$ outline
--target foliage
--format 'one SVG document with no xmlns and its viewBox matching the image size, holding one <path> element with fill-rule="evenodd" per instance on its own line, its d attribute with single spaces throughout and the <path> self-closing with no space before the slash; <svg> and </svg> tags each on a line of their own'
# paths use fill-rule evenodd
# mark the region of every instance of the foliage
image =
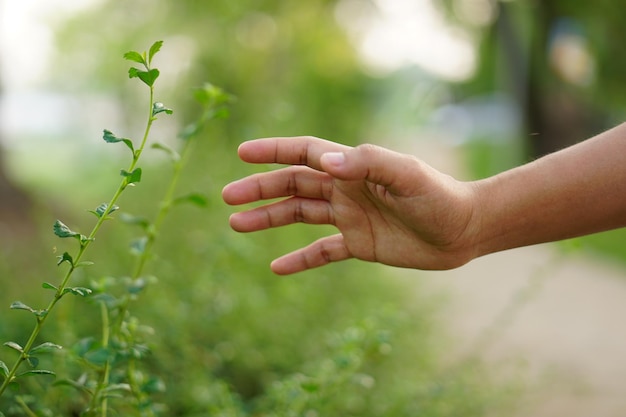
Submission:
<svg viewBox="0 0 626 417">
<path fill-rule="evenodd" d="M 66 45 L 59 63 L 76 62 L 71 71 L 61 70 L 56 82 L 64 88 L 116 93 L 127 116 L 127 129 L 133 131 L 138 107 L 134 89 L 119 87 L 114 63 L 101 57 L 111 50 L 128 50 L 130 44 L 145 41 L 158 31 L 175 52 L 162 51 L 159 84 L 163 99 L 188 120 L 195 114 L 179 97 L 208 77 L 239 97 L 231 118 L 208 129 L 214 140 L 201 140 L 185 158 L 188 166 L 179 176 L 180 196 L 205 207 L 201 212 L 189 205 L 180 205 L 161 226 L 141 282 L 128 276 L 136 264 L 128 259 L 125 241 L 135 238 L 133 229 L 102 230 L 91 256 L 99 262 L 80 271 L 75 286 L 92 289 L 100 304 L 83 303 L 78 296 L 59 306 L 57 322 L 49 323 L 47 334 L 57 336 L 61 346 L 72 346 L 44 359 L 40 366 L 50 366 L 64 383 L 51 388 L 40 378 L 30 378 L 23 387 L 33 394 L 20 399 L 33 409 L 35 402 L 46 403 L 60 415 L 78 414 L 82 400 L 74 389 L 90 381 L 81 370 L 87 360 L 101 367 L 111 363 L 109 394 L 128 396 L 129 357 L 140 356 L 142 368 L 135 370 L 136 384 L 145 388 L 156 415 L 205 416 L 270 416 L 275 415 L 336 416 L 478 416 L 505 413 L 507 401 L 517 388 L 515 383 L 496 381 L 481 364 L 446 366 L 445 347 L 433 313 L 438 303 L 421 295 L 417 282 L 405 282 L 369 265 L 349 262 L 302 274 L 291 280 L 270 275 L 267 265 L 270 258 L 306 243 L 328 230 L 298 226 L 258 233 L 254 239 L 232 233 L 227 224 L 229 209 L 223 206 L 219 193 L 224 183 L 255 169 L 236 162 L 235 149 L 241 139 L 273 133 L 289 134 L 310 133 L 347 142 L 355 141 L 363 135 L 370 102 L 378 89 L 358 70 L 352 51 L 332 17 L 333 1 L 281 2 L 124 1 L 103 2 L 92 15 L 83 15 L 59 33 Z M 172 171 L 156 159 L 142 165 L 141 182 L 123 206 L 123 213 L 143 213 L 123 218 L 143 232 L 130 250 L 143 254 L 152 233 L 146 218 L 158 219 L 160 207 L 152 203 L 154 195 L 164 193 L 162 177 Z M 125 326 L 137 344 L 125 347 L 124 357 L 109 358 L 101 348 L 102 320 L 119 318 L 119 303 L 108 305 L 111 315 L 100 311 L 111 296 L 142 299 L 132 304 Z M 66 203 L 69 211 L 78 212 L 101 191 L 103 165 L 97 160 L 63 187 L 75 190 L 86 182 L 93 185 Z M 148 86 L 155 76 L 142 66 L 148 55 L 132 55 L 138 69 L 129 74 Z M 176 161 L 183 157 L 166 144 L 144 150 Z M 0 334 L 20 334 L 18 322 L 0 321 Z M 0 405 L 7 416 L 25 415 L 20 405 Z M 132 151 L 122 136 L 105 133 L 106 139 Z M 188 58 L 191 67 L 178 75 L 166 63 L 182 64 Z M 109 406 L 133 415 L 117 398 L 109 397 Z M 110 205 L 93 212 L 122 219 L 122 212 L 106 213 Z"/>
</svg>

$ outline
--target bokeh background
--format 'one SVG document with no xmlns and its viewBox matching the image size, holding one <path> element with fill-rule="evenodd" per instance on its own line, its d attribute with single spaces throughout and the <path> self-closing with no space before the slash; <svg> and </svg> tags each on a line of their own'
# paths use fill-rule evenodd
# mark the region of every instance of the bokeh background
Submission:
<svg viewBox="0 0 626 417">
<path fill-rule="evenodd" d="M 176 110 L 173 118 L 158 122 L 154 136 L 175 146 L 175 133 L 198 113 L 190 91 L 208 80 L 236 96 L 228 119 L 214 122 L 200 142 L 186 170 L 181 193 L 201 191 L 208 199 L 208 208 L 180 207 L 169 218 L 149 270 L 159 279 L 132 307 L 136 317 L 155 331 L 149 340 L 153 352 L 145 367 L 164 380 L 167 390 L 156 395 L 171 415 L 436 416 L 624 415 L 626 404 L 618 383 L 626 370 L 620 326 L 626 290 L 622 277 L 626 253 L 624 230 L 614 231 L 559 244 L 543 245 L 490 256 L 455 271 L 434 273 L 398 270 L 350 261 L 285 279 L 270 274 L 268 264 L 273 258 L 331 232 L 330 228 L 299 225 L 250 235 L 237 235 L 226 226 L 230 209 L 221 202 L 220 189 L 229 181 L 272 166 L 247 166 L 236 159 L 236 147 L 245 139 L 268 136 L 313 135 L 351 145 L 370 142 L 417 155 L 437 168 L 466 180 L 485 177 L 587 138 L 621 122 L 626 108 L 623 3 L 605 0 L 595 2 L 463 0 L 309 0 L 294 2 L 271 0 L 138 0 L 131 2 L 119 0 L 0 0 L 0 301 L 7 306 L 16 299 L 42 305 L 48 295 L 39 289 L 42 281 L 56 279 L 55 252 L 66 250 L 50 231 L 55 218 L 86 231 L 91 219 L 86 212 L 107 199 L 116 185 L 122 154 L 101 142 L 103 128 L 136 138 L 142 128 L 141 106 L 145 92 L 127 77 L 124 51 L 145 49 L 157 39 L 166 42 L 155 63 L 161 70 L 157 98 Z M 85 285 L 104 276 L 124 276 L 131 264 L 127 245 L 137 231 L 113 222 L 93 250 L 96 265 L 78 278 Z M 65 303 L 46 335 L 67 346 L 99 331 L 99 312 L 93 304 L 76 299 Z M 148 156 L 142 184 L 123 198 L 122 210 L 151 215 L 170 172 L 168 163 L 156 153 Z M 0 341 L 21 339 L 30 331 L 30 319 L 7 309 L 0 314 Z M 70 393 L 34 384 L 35 396 L 53 399 L 58 414 L 69 415 L 81 405 L 62 400 Z M 65 373 L 78 372 L 68 364 Z"/>
</svg>

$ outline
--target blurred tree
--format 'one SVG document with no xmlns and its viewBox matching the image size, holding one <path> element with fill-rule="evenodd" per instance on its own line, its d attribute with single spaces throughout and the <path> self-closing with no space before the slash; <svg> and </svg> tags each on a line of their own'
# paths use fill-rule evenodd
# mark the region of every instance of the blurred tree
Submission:
<svg viewBox="0 0 626 417">
<path fill-rule="evenodd" d="M 626 59 L 620 52 L 622 40 L 626 33 L 621 17 L 622 5 L 606 0 L 590 3 L 559 0 L 524 1 L 456 0 L 435 0 L 455 22 L 470 30 L 480 38 L 479 63 L 476 76 L 464 86 L 468 94 L 479 94 L 497 90 L 509 92 L 518 102 L 529 140 L 531 156 L 536 157 L 584 139 L 615 122 L 615 114 L 626 109 L 626 101 L 623 91 L 623 75 L 626 70 Z"/>
</svg>

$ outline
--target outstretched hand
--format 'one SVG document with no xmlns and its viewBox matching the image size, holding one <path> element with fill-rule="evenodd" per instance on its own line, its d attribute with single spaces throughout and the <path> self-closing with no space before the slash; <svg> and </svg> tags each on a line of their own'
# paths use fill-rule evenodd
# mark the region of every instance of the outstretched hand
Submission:
<svg viewBox="0 0 626 417">
<path fill-rule="evenodd" d="M 237 152 L 243 161 L 251 163 L 274 163 L 290 165 L 277 170 L 256 174 L 228 184 L 223 190 L 223 200 L 233 206 L 262 200 L 286 197 L 281 201 L 233 214 L 230 218 L 230 226 L 238 232 L 250 232 L 300 222 L 312 224 L 332 224 L 339 230 L 338 234 L 326 237 L 275 260 L 270 267 L 276 274 L 289 274 L 351 258 L 382 263 L 395 266 L 423 269 L 447 269 L 459 266 L 473 258 L 472 241 L 476 223 L 474 213 L 474 190 L 471 183 L 460 182 L 437 171 L 416 158 L 372 145 L 362 145 L 353 148 L 313 137 L 259 139 L 243 143 Z"/>
</svg>

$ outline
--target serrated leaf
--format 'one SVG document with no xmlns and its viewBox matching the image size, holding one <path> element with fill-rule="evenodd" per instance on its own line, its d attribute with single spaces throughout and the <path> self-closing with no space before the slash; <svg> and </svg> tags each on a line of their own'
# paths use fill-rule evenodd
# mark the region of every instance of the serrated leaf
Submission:
<svg viewBox="0 0 626 417">
<path fill-rule="evenodd" d="M 136 168 L 131 172 L 129 172 L 125 170 L 121 170 L 120 174 L 127 179 L 127 184 L 133 184 L 138 183 L 141 181 L 142 173 L 142 169 L 140 168 Z"/>
<path fill-rule="evenodd" d="M 10 372 L 6 364 L 2 361 L 0 361 L 0 371 L 4 377 L 5 378 L 7 378 Z"/>
<path fill-rule="evenodd" d="M 143 56 L 139 52 L 135 51 L 129 51 L 123 55 L 124 59 L 145 65 L 147 63 L 146 62 Z"/>
<path fill-rule="evenodd" d="M 57 344 L 55 344 L 51 342 L 45 342 L 33 348 L 29 351 L 32 353 L 48 353 L 59 350 L 63 349 L 63 347 Z"/>
<path fill-rule="evenodd" d="M 85 297 L 91 294 L 92 290 L 88 288 L 82 287 L 68 287 L 63 290 L 62 294 L 64 295 L 70 293 L 74 295 Z"/>
<path fill-rule="evenodd" d="M 168 146 L 157 142 L 158 143 L 153 143 L 151 147 L 154 149 L 157 149 L 162 151 L 169 155 L 172 160 L 172 161 L 176 162 L 180 160 L 180 155 L 174 150 Z"/>
<path fill-rule="evenodd" d="M 58 290 L 58 287 L 50 283 L 46 282 L 45 281 L 42 285 L 42 288 L 47 289 L 56 290 L 54 291 Z"/>
<path fill-rule="evenodd" d="M 41 370 L 33 369 L 35 370 L 30 370 L 19 374 L 17 377 L 27 376 L 40 375 L 45 375 L 56 376 L 56 375 L 53 371 L 45 370 Z"/>
<path fill-rule="evenodd" d="M 9 341 L 10 342 L 5 342 L 4 345 L 21 353 L 23 353 L 23 349 L 22 346 L 21 346 L 15 342 Z"/>
<path fill-rule="evenodd" d="M 160 73 L 158 69 L 151 69 L 147 71 L 141 70 L 133 67 L 129 69 L 129 78 L 138 78 L 151 88 L 158 77 L 159 77 Z"/>
<path fill-rule="evenodd" d="M 152 116 L 156 116 L 157 114 L 165 112 L 165 113 L 169 115 L 173 114 L 173 110 L 169 108 L 165 107 L 164 103 L 156 102 L 153 105 Z"/>
<path fill-rule="evenodd" d="M 192 194 L 185 195 L 177 198 L 173 200 L 173 204 L 177 204 L 190 203 L 200 207 L 204 208 L 208 206 L 208 199 L 204 195 L 197 193 L 190 193 Z"/>
<path fill-rule="evenodd" d="M 73 265 L 73 259 L 72 257 L 68 252 L 64 252 L 63 255 L 56 257 L 59 259 L 57 263 L 57 266 L 61 265 L 63 262 L 67 262 L 71 265 Z"/>
<path fill-rule="evenodd" d="M 110 131 L 111 130 L 104 129 L 103 132 L 103 139 L 108 143 L 116 143 L 123 142 L 133 153 L 134 151 L 134 147 L 133 143 L 130 139 L 117 137 L 117 136 Z"/>
<path fill-rule="evenodd" d="M 25 310 L 31 312 L 35 312 L 35 310 L 29 306 L 19 301 L 16 301 L 11 304 L 10 309 L 12 309 Z"/>
<path fill-rule="evenodd" d="M 153 58 L 160 50 L 163 44 L 162 40 L 153 43 L 149 50 L 148 57 L 148 63 L 150 64 Z"/>
<path fill-rule="evenodd" d="M 56 236 L 63 238 L 78 237 L 81 235 L 78 233 L 73 231 L 67 226 L 59 220 L 56 220 L 53 226 L 53 230 Z"/>
<path fill-rule="evenodd" d="M 108 215 L 118 210 L 119 210 L 119 206 L 115 205 L 109 210 L 107 212 L 108 204 L 106 203 L 102 203 L 102 204 L 98 206 L 95 210 L 90 210 L 90 212 L 97 216 L 99 218 L 104 217 L 102 216 Z"/>
</svg>

